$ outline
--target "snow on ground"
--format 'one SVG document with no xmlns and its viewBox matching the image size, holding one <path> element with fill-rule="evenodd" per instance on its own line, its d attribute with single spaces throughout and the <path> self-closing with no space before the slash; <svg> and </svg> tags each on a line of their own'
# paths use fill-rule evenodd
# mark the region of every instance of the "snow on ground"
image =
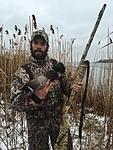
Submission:
<svg viewBox="0 0 113 150">
<path fill-rule="evenodd" d="M 0 132 L 0 150 L 11 150 L 11 145 L 15 145 L 16 149 L 14 150 L 27 150 L 28 145 L 27 140 L 27 130 L 25 118 L 26 117 L 20 116 L 19 115 L 15 121 L 15 125 L 13 126 L 14 125 L 10 122 L 6 122 L 4 115 L 4 112 L 0 111 Z M 108 138 L 107 135 L 107 126 L 105 122 L 105 118 L 104 117 L 100 117 L 94 114 L 89 113 L 85 115 L 85 117 L 83 126 L 82 137 L 82 149 L 85 150 L 96 150 L 100 147 L 98 146 L 101 145 L 101 148 L 104 149 Z M 79 121 L 75 121 L 77 122 L 71 123 L 71 127 L 70 127 L 73 139 L 73 144 L 74 150 L 79 150 L 80 146 L 79 137 Z M 4 145 L 8 145 L 8 148 Z M 23 121 L 23 126 L 22 123 L 22 119 Z M 3 141 L 1 139 L 2 137 Z M 108 117 L 107 119 L 109 119 Z M 9 127 L 10 125 L 10 129 Z"/>
<path fill-rule="evenodd" d="M 107 126 L 105 122 L 105 117 L 100 117 L 96 115 L 89 113 L 90 114 L 86 114 L 83 126 L 82 137 L 82 149 L 85 150 L 95 150 L 99 149 L 99 146 L 101 146 L 101 149 L 105 149 L 106 144 L 107 140 Z M 72 125 L 71 128 L 72 136 L 74 137 L 73 144 L 74 150 L 79 150 L 80 146 L 79 133 L 79 121 Z"/>
</svg>

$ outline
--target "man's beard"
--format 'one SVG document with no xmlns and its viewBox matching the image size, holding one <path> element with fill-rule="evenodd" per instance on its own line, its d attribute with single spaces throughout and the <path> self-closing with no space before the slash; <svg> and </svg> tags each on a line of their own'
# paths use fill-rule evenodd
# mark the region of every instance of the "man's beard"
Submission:
<svg viewBox="0 0 113 150">
<path fill-rule="evenodd" d="M 38 49 L 34 51 L 33 51 L 31 47 L 31 56 L 36 59 L 38 60 L 42 60 L 46 58 L 47 54 L 47 50 L 46 49 L 43 53 L 40 49 Z"/>
</svg>

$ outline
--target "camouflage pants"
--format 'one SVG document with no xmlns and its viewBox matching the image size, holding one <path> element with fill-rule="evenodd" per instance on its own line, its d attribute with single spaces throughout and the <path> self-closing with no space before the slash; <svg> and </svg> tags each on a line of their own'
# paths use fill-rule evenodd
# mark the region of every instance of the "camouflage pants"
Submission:
<svg viewBox="0 0 113 150">
<path fill-rule="evenodd" d="M 51 143 L 54 148 L 54 146 L 55 144 L 59 133 L 61 121 L 61 116 L 59 116 L 49 117 L 49 118 L 45 115 L 43 113 L 38 114 L 34 112 L 35 113 L 26 113 L 27 124 L 28 130 L 28 138 L 29 150 L 50 150 L 49 142 L 49 138 L 50 136 Z M 67 150 L 72 150 L 72 139 L 70 134 L 70 130 L 68 136 L 68 141 Z M 41 115 L 42 114 L 42 117 Z M 41 117 L 38 117 L 39 116 Z"/>
<path fill-rule="evenodd" d="M 58 136 L 61 120 L 61 118 L 48 118 L 50 119 L 44 118 L 38 118 L 34 116 L 36 115 L 29 115 L 27 114 L 26 116 L 27 120 L 28 132 L 28 136 L 29 150 L 47 150 L 51 149 L 49 147 L 49 137 L 50 135 L 51 143 L 54 147 L 54 145 Z"/>
</svg>

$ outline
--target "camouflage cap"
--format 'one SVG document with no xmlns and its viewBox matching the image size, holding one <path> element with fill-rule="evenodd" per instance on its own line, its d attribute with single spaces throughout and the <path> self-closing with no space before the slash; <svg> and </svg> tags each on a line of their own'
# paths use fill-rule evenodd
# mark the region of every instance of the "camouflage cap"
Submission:
<svg viewBox="0 0 113 150">
<path fill-rule="evenodd" d="M 48 34 L 43 30 L 37 30 L 39 31 L 34 31 L 31 37 L 31 41 L 32 40 L 36 37 L 35 36 L 41 35 L 39 36 L 42 36 L 48 44 L 49 41 Z"/>
</svg>

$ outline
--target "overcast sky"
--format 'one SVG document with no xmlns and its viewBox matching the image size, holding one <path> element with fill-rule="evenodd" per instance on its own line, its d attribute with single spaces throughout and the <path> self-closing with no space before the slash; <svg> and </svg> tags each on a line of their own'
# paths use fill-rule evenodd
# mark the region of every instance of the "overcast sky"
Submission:
<svg viewBox="0 0 113 150">
<path fill-rule="evenodd" d="M 83 50 L 89 36 L 91 32 L 98 14 L 104 3 L 108 4 L 102 19 L 94 40 L 91 47 L 88 57 L 92 59 L 95 52 L 95 49 L 97 49 L 97 44 L 100 39 L 102 41 L 101 46 L 105 45 L 106 40 L 103 38 L 106 36 L 108 27 L 110 30 L 110 32 L 113 31 L 113 0 L 40 0 L 42 1 L 36 0 L 10 0 L 4 1 L 6 0 L 0 0 L 0 27 L 3 23 L 4 27 L 5 28 L 11 30 L 14 26 L 16 24 L 21 28 L 23 28 L 26 23 L 28 23 L 28 16 L 35 14 L 37 18 L 38 24 L 41 29 L 43 27 L 48 31 L 51 24 L 55 27 L 59 27 L 59 32 L 65 36 L 62 38 L 70 39 L 76 37 L 76 45 L 78 50 L 79 48 L 79 54 L 82 54 L 82 50 Z M 112 39 L 112 34 L 111 37 Z"/>
</svg>

